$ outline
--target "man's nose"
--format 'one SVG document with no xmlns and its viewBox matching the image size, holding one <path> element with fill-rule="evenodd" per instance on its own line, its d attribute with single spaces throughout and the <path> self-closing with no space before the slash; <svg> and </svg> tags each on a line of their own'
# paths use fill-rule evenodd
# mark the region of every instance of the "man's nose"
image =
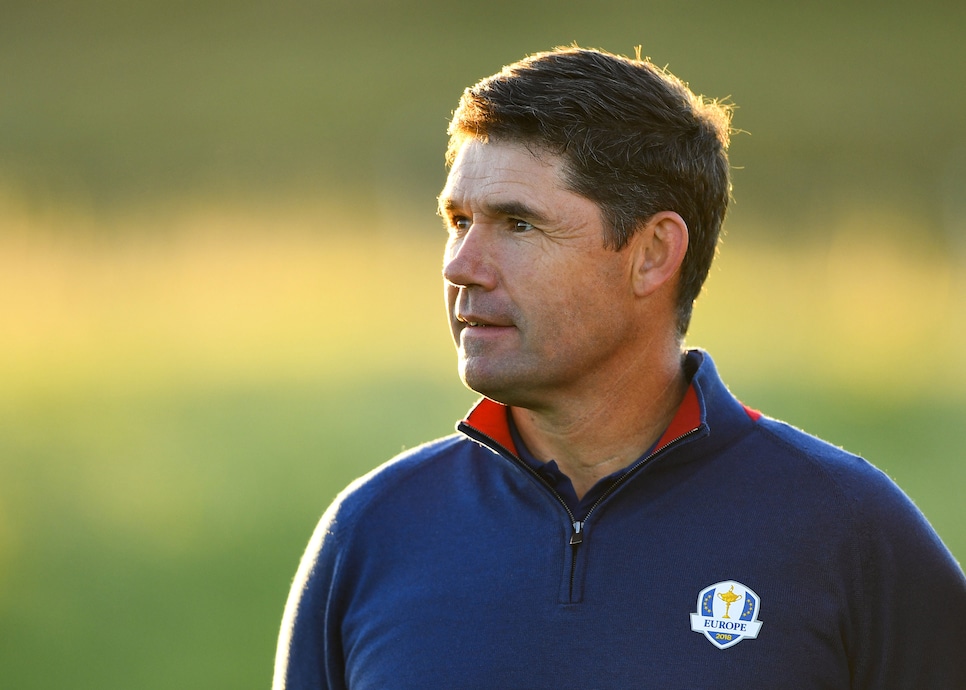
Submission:
<svg viewBox="0 0 966 690">
<path fill-rule="evenodd" d="M 496 281 L 492 255 L 492 248 L 488 246 L 486 228 L 473 224 L 465 234 L 448 242 L 444 256 L 443 276 L 447 283 L 459 287 L 478 286 L 491 289 Z"/>
</svg>

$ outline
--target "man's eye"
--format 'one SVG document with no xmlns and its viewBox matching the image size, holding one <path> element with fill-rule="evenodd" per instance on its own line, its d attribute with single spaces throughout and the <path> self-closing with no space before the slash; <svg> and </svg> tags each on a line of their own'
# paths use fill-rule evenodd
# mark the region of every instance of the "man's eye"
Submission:
<svg viewBox="0 0 966 690">
<path fill-rule="evenodd" d="M 512 221 L 511 220 L 514 232 L 526 232 L 534 229 L 534 226 L 529 222 L 517 219 Z"/>
<path fill-rule="evenodd" d="M 457 217 L 452 219 L 450 223 L 452 229 L 461 234 L 466 232 L 470 229 L 471 225 L 470 219 L 461 217 Z"/>
</svg>

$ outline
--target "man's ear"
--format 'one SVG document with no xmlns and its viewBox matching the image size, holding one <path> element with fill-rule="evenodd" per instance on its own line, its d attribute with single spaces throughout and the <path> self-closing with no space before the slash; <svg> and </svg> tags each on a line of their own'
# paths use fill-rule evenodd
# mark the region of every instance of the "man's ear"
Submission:
<svg viewBox="0 0 966 690">
<path fill-rule="evenodd" d="M 686 253 L 689 241 L 689 233 L 686 223 L 678 213 L 670 211 L 662 211 L 651 217 L 633 237 L 635 255 L 633 280 L 635 293 L 639 296 L 647 296 L 673 281 L 678 273 Z"/>
</svg>

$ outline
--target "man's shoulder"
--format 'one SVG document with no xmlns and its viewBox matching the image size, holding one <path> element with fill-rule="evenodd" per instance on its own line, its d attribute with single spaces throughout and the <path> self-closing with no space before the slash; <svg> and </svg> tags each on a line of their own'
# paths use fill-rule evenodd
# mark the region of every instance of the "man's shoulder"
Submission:
<svg viewBox="0 0 966 690">
<path fill-rule="evenodd" d="M 460 434 L 453 434 L 432 440 L 402 452 L 353 481 L 337 496 L 330 510 L 337 510 L 342 521 L 351 519 L 363 512 L 373 503 L 382 503 L 389 497 L 415 496 L 424 491 L 432 491 L 445 482 L 448 474 L 461 472 L 479 446 Z"/>
<path fill-rule="evenodd" d="M 875 564 L 889 559 L 892 552 L 901 552 L 905 563 L 928 564 L 962 580 L 961 571 L 925 517 L 904 490 L 875 463 L 786 423 L 763 415 L 756 423 L 754 432 L 747 435 L 735 450 L 738 456 L 731 456 L 746 472 L 738 474 L 743 490 L 771 512 L 773 524 L 780 525 L 782 516 L 798 521 L 809 531 L 821 531 L 824 542 L 831 552 L 852 552 L 868 573 L 877 570 Z"/>
<path fill-rule="evenodd" d="M 783 450 L 790 455 L 813 462 L 823 464 L 829 463 L 836 464 L 841 463 L 852 464 L 863 459 L 844 448 L 806 431 L 788 422 L 762 414 L 756 425 L 759 432 L 757 442 L 772 447 L 772 453 L 779 453 Z"/>
<path fill-rule="evenodd" d="M 780 473 L 798 482 L 804 490 L 808 487 L 840 496 L 842 507 L 855 511 L 878 513 L 895 509 L 917 512 L 903 490 L 881 469 L 875 463 L 875 458 L 867 459 L 785 422 L 763 415 L 756 424 L 757 432 L 751 441 L 760 452 L 763 463 L 776 473 Z"/>
</svg>

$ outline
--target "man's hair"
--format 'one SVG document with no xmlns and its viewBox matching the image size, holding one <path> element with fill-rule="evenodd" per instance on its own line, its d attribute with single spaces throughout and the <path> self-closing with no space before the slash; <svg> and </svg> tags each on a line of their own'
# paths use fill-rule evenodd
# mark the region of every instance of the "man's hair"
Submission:
<svg viewBox="0 0 966 690">
<path fill-rule="evenodd" d="M 619 251 L 646 221 L 660 211 L 676 211 L 688 225 L 689 245 L 681 269 L 677 310 L 679 336 L 686 334 L 693 306 L 710 269 L 730 196 L 728 153 L 731 107 L 694 94 L 685 83 L 647 60 L 625 58 L 600 51 L 569 47 L 532 55 L 465 89 L 449 126 L 448 166 L 466 139 L 493 140 L 519 143 L 562 156 L 568 188 L 598 204 L 609 232 L 604 245 Z"/>
</svg>

